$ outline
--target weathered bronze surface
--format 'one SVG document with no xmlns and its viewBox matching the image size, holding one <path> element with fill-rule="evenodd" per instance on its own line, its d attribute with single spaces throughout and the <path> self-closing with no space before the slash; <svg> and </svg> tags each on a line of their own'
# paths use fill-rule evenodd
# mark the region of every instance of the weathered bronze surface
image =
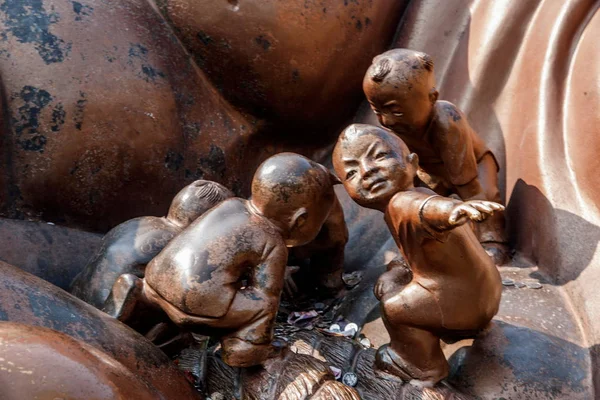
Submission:
<svg viewBox="0 0 600 400">
<path fill-rule="evenodd" d="M 592 399 L 595 395 L 600 325 L 595 317 L 600 299 L 597 288 L 598 265 L 599 187 L 595 178 L 598 162 L 595 140 L 599 119 L 597 39 L 600 25 L 597 0 L 497 2 L 473 0 L 368 1 L 354 0 L 329 3 L 298 1 L 161 1 L 158 5 L 168 22 L 146 1 L 111 2 L 6 0 L 0 7 L 0 62 L 2 109 L 0 196 L 3 216 L 51 221 L 60 225 L 105 232 L 124 221 L 142 215 L 160 215 L 179 188 L 198 178 L 219 180 L 240 195 L 247 195 L 252 172 L 262 159 L 280 150 L 310 153 L 323 162 L 329 151 L 312 152 L 331 141 L 344 122 L 332 107 L 354 113 L 356 104 L 349 93 L 360 93 L 360 80 L 373 56 L 384 51 L 397 26 L 393 47 L 427 52 L 436 62 L 435 75 L 440 96 L 456 105 L 496 156 L 500 197 L 506 200 L 510 240 L 516 255 L 502 276 L 540 279 L 544 287 L 538 290 L 506 286 L 499 317 L 503 330 L 463 345 L 450 361 L 452 382 L 476 396 L 512 399 Z M 83 232 L 63 234 L 54 227 L 11 221 L 0 226 L 0 257 L 61 285 L 81 269 L 96 237 Z M 372 337 L 385 332 L 371 302 L 378 303 L 370 289 L 398 250 L 378 212 L 355 206 L 341 189 L 339 193 L 351 236 L 345 249 L 346 269 L 364 269 L 361 294 L 351 293 L 346 303 L 354 321 L 366 322 Z M 377 124 L 376 118 L 365 102 L 354 120 Z M 27 239 L 16 244 L 15 233 L 23 232 Z M 21 286 L 21 296 L 35 286 Z"/>
<path fill-rule="evenodd" d="M 120 400 L 138 399 L 143 400 L 160 399 L 161 395 L 114 358 L 80 340 L 76 340 L 69 335 L 46 328 L 10 322 L 0 322 L 0 397 L 5 400 L 42 399 L 58 399 L 87 400 L 91 399 Z"/>
<path fill-rule="evenodd" d="M 333 185 L 338 181 L 325 167 L 297 154 L 281 153 L 268 159 L 260 165 L 252 180 L 252 197 L 248 200 L 234 198 L 223 202 L 195 221 L 172 240 L 147 266 L 144 279 L 122 276 L 115 286 L 110 312 L 124 322 L 135 317 L 135 302 L 148 303 L 161 310 L 178 326 L 204 333 L 219 333 L 223 350 L 223 358 L 229 365 L 243 367 L 259 364 L 278 350 L 272 346 L 273 328 L 284 283 L 288 252 L 287 247 L 306 245 L 316 237 L 330 213 L 335 200 Z"/>
<path fill-rule="evenodd" d="M 0 210 L 6 217 L 33 218 L 105 233 L 120 223 L 138 216 L 161 215 L 179 189 L 195 179 L 206 179 L 220 182 L 242 197 L 247 197 L 253 172 L 265 158 L 281 151 L 313 152 L 332 142 L 341 124 L 354 113 L 361 100 L 360 80 L 371 59 L 388 47 L 408 0 L 375 2 L 341 1 L 325 4 L 301 0 L 195 1 L 157 1 L 159 7 L 145 0 L 119 0 L 107 2 L 52 0 L 7 0 L 0 8 L 0 62 L 2 115 L 0 164 L 4 172 L 0 178 Z"/>
<path fill-rule="evenodd" d="M 140 335 L 119 322 L 77 298 L 47 282 L 0 261 L 0 320 L 48 328 L 61 332 L 87 344 L 115 359 L 139 379 L 150 391 L 154 390 L 164 398 L 173 399 L 198 399 L 202 398 L 167 356 Z"/>
<path fill-rule="evenodd" d="M 102 246 L 90 260 L 86 266 L 72 283 L 71 293 L 97 308 L 102 309 L 106 300 L 109 296 L 111 289 L 119 277 L 124 274 L 132 274 L 139 277 L 143 277 L 146 264 L 152 260 L 167 244 L 172 238 L 205 212 L 222 201 L 233 196 L 231 191 L 218 183 L 204 180 L 197 180 L 184 188 L 174 197 L 166 217 L 139 217 L 125 222 L 112 229 L 103 239 Z"/>
<path fill-rule="evenodd" d="M 406 49 L 393 49 L 375 57 L 364 78 L 363 89 L 370 105 L 382 125 L 394 131 L 419 157 L 420 167 L 434 179 L 433 190 L 442 195 L 457 194 L 462 200 L 487 200 L 495 202 L 502 202 L 498 186 L 498 164 L 493 153 L 470 126 L 465 115 L 460 109 L 450 102 L 438 100 L 439 93 L 435 87 L 434 64 L 432 59 L 428 54 Z M 496 253 L 500 251 L 506 253 L 507 249 L 500 246 L 506 244 L 504 213 L 499 210 L 495 215 L 476 227 L 478 239 L 488 247 L 491 254 L 499 264 L 505 261 L 507 255 Z"/>
<path fill-rule="evenodd" d="M 418 156 L 410 151 L 404 142 L 390 131 L 366 124 L 352 124 L 342 132 L 333 152 L 333 164 L 351 198 L 360 205 L 383 212 L 389 229 L 408 265 L 390 262 L 388 271 L 380 276 L 374 288 L 375 295 L 382 303 L 382 317 L 391 339 L 390 344 L 379 347 L 376 363 L 380 369 L 408 381 L 420 381 L 424 384 L 434 384 L 448 376 L 449 368 L 440 346 L 440 338 L 460 338 L 473 337 L 487 326 L 498 310 L 502 286 L 498 271 L 477 240 L 471 228 L 464 224 L 470 221 L 481 221 L 504 207 L 496 203 L 482 200 L 463 201 L 441 197 L 428 188 L 414 188 L 419 162 Z"/>
</svg>

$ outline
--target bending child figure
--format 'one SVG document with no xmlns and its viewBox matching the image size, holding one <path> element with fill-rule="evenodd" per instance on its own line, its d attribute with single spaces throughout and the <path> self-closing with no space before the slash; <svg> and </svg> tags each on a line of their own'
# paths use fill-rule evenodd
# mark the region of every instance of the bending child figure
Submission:
<svg viewBox="0 0 600 400">
<path fill-rule="evenodd" d="M 260 165 L 253 178 L 250 201 L 239 198 L 228 199 L 206 213 L 173 239 L 158 256 L 148 264 L 143 281 L 134 277 L 119 280 L 113 289 L 115 304 L 108 308 L 112 315 L 125 322 L 135 316 L 135 303 L 140 301 L 162 311 L 178 326 L 198 333 L 220 337 L 224 362 L 235 367 L 245 367 L 259 364 L 276 353 L 278 349 L 272 344 L 274 324 L 284 283 L 288 253 L 287 248 L 306 244 L 315 238 L 329 214 L 335 199 L 333 184 L 339 182 L 325 167 L 302 156 L 291 153 L 281 153 L 268 159 Z"/>
<path fill-rule="evenodd" d="M 386 222 L 410 269 L 400 263 L 392 264 L 387 272 L 381 275 L 375 287 L 375 294 L 381 302 L 384 322 L 392 342 L 379 348 L 375 362 L 379 369 L 408 381 L 415 380 L 423 384 L 435 384 L 448 375 L 448 365 L 440 346 L 440 338 L 458 339 L 473 336 L 486 327 L 498 310 L 502 288 L 500 276 L 494 264 L 479 243 L 471 228 L 464 224 L 470 220 L 479 222 L 503 208 L 500 204 L 482 200 L 462 201 L 439 196 L 427 188 L 413 187 L 418 167 L 418 156 L 410 152 L 402 140 L 391 132 L 371 125 L 355 124 L 346 128 L 338 139 L 333 155 L 334 167 L 351 198 L 360 205 L 384 212 Z"/>
<path fill-rule="evenodd" d="M 171 239 L 197 218 L 216 205 L 226 199 L 235 196 L 232 192 L 221 184 L 211 181 L 197 180 L 183 188 L 173 199 L 166 217 L 145 216 L 129 220 L 115 227 L 104 236 L 101 247 L 80 273 L 75 278 L 71 285 L 71 293 L 77 297 L 102 310 L 114 284 L 121 275 L 129 273 L 143 278 L 145 267 L 166 245 Z"/>
<path fill-rule="evenodd" d="M 500 203 L 501 199 L 498 187 L 498 166 L 495 156 L 469 124 L 464 114 L 452 103 L 438 100 L 438 92 L 435 87 L 434 65 L 430 55 L 407 49 L 394 49 L 375 57 L 363 80 L 363 88 L 370 105 L 382 125 L 390 129 L 404 141 L 411 151 L 419 156 L 421 168 L 439 182 L 434 189 L 437 193 L 445 196 L 454 193 L 464 200 L 486 200 Z M 498 211 L 494 216 L 475 227 L 478 239 L 497 264 L 502 264 L 507 260 L 508 252 L 504 216 L 503 212 Z"/>
</svg>

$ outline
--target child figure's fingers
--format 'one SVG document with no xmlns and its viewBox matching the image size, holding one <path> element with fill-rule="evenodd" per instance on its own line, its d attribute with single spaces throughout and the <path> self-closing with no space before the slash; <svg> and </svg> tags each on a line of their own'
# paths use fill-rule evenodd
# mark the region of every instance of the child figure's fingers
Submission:
<svg viewBox="0 0 600 400">
<path fill-rule="evenodd" d="M 488 205 L 496 211 L 501 211 L 505 210 L 505 207 L 502 205 L 498 203 L 492 202 L 486 202 Z"/>
<path fill-rule="evenodd" d="M 487 201 L 473 201 L 473 202 L 469 202 L 470 207 L 471 206 L 482 213 L 491 214 L 495 211 L 494 210 Z"/>
<path fill-rule="evenodd" d="M 483 218 L 481 213 L 476 209 L 469 205 L 464 203 L 457 206 L 452 212 L 449 219 L 449 223 L 452 225 L 456 225 L 460 223 L 464 223 L 466 218 L 477 221 L 479 221 Z M 460 218 L 464 216 L 465 218 Z"/>
</svg>

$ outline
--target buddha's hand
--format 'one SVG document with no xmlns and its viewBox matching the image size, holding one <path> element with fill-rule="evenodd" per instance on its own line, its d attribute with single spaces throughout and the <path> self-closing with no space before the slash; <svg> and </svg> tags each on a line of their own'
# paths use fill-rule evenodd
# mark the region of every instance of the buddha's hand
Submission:
<svg viewBox="0 0 600 400">
<path fill-rule="evenodd" d="M 496 211 L 503 211 L 505 207 L 500 204 L 493 202 L 481 200 L 470 200 L 456 205 L 452 210 L 449 217 L 448 222 L 451 226 L 458 226 L 463 224 L 470 220 L 480 222 L 492 215 Z"/>
</svg>

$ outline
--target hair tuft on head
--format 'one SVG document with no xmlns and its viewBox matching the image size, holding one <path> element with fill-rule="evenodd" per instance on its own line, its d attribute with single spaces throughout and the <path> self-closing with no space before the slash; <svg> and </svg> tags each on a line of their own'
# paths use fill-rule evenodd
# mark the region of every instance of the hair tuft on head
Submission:
<svg viewBox="0 0 600 400">
<path fill-rule="evenodd" d="M 374 82 L 378 83 L 382 82 L 387 75 L 391 72 L 392 68 L 392 63 L 390 59 L 386 58 L 375 58 L 373 61 L 373 68 L 371 72 L 371 78 Z"/>
<path fill-rule="evenodd" d="M 430 55 L 423 53 L 421 53 L 420 58 L 422 63 L 424 67 L 427 71 L 432 72 L 434 68 L 434 63 L 432 58 Z"/>
</svg>

